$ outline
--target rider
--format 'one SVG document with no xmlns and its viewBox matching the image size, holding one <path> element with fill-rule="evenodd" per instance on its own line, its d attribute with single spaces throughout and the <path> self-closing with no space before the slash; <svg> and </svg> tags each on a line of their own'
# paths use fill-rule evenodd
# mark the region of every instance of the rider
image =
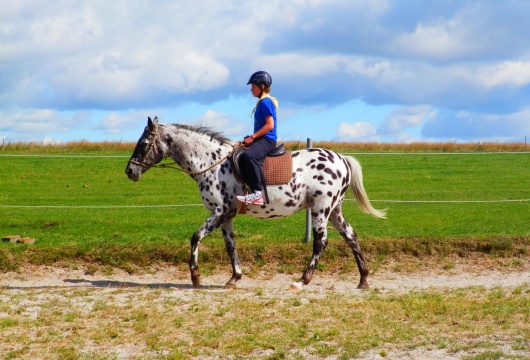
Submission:
<svg viewBox="0 0 530 360">
<path fill-rule="evenodd" d="M 251 192 L 245 196 L 237 196 L 238 200 L 246 204 L 256 204 L 260 205 L 264 204 L 262 173 L 258 162 L 265 157 L 267 153 L 275 148 L 277 139 L 277 118 L 278 100 L 269 95 L 272 82 L 271 75 L 264 71 L 259 71 L 252 74 L 247 84 L 251 86 L 251 91 L 253 95 L 259 99 L 252 113 L 254 117 L 254 134 L 244 137 L 243 144 L 249 148 L 240 156 L 239 163 L 240 168 L 245 181 L 250 188 Z"/>
</svg>

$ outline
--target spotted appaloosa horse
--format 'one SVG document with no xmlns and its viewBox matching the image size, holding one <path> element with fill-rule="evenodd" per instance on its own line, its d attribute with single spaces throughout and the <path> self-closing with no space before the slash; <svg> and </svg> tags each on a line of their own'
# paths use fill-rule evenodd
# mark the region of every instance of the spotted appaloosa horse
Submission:
<svg viewBox="0 0 530 360">
<path fill-rule="evenodd" d="M 220 134 L 206 128 L 175 124 L 163 124 L 149 118 L 148 124 L 138 142 L 126 168 L 126 174 L 132 181 L 138 181 L 143 173 L 165 158 L 171 158 L 198 183 L 203 203 L 212 212 L 203 225 L 191 237 L 191 253 L 189 264 L 193 286 L 197 288 L 200 284 L 200 277 L 198 265 L 198 250 L 201 240 L 220 226 L 232 267 L 232 276 L 224 287 L 234 288 L 242 273 L 236 250 L 232 219 L 237 215 L 241 205 L 236 199 L 236 195 L 245 194 L 245 186 L 234 175 L 233 164 L 229 156 L 233 149 L 233 144 Z M 328 220 L 352 249 L 360 274 L 360 282 L 357 288 L 368 288 L 368 270 L 354 231 L 343 216 L 341 208 L 347 189 L 351 187 L 361 211 L 379 218 L 385 218 L 385 212 L 372 207 L 363 186 L 361 167 L 355 159 L 324 149 L 314 148 L 292 152 L 293 172 L 291 181 L 287 184 L 267 187 L 268 191 L 269 203 L 264 205 L 248 205 L 247 214 L 264 219 L 289 216 L 300 210 L 311 209 L 313 229 L 313 254 L 310 262 L 299 281 L 293 283 L 292 288 L 299 289 L 310 282 L 321 254 L 327 245 L 327 226 Z"/>
</svg>

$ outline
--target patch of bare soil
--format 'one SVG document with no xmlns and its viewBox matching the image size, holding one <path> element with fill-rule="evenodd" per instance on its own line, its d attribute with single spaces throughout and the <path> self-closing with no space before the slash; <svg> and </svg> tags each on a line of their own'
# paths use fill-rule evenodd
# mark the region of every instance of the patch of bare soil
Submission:
<svg viewBox="0 0 530 360">
<path fill-rule="evenodd" d="M 4 292 L 22 292 L 28 289 L 87 288 L 135 288 L 135 293 L 148 292 L 155 288 L 175 289 L 174 297 L 196 301 L 208 301 L 208 296 L 204 296 L 205 291 L 196 291 L 192 288 L 189 274 L 175 267 L 162 267 L 136 274 L 130 274 L 116 269 L 110 274 L 99 273 L 89 274 L 82 268 L 72 269 L 53 267 L 31 267 L 16 272 L 0 273 L 0 285 Z M 448 270 L 429 270 L 421 269 L 417 272 L 396 272 L 390 263 L 372 274 L 369 280 L 371 288 L 383 294 L 402 293 L 431 289 L 449 289 L 473 287 L 496 288 L 494 287 L 513 288 L 530 282 L 530 269 L 527 261 L 515 267 L 504 268 L 497 266 L 491 268 L 483 263 L 455 265 Z M 274 297 L 292 297 L 293 293 L 288 290 L 292 282 L 298 279 L 299 274 L 288 275 L 271 272 L 244 277 L 238 284 L 240 296 L 260 290 Z M 363 297 L 367 293 L 356 289 L 359 274 L 331 274 L 316 272 L 312 282 L 304 288 L 305 293 L 312 297 L 327 296 L 331 293 L 356 294 Z M 442 349 L 415 348 L 408 350 L 398 349 L 381 354 L 375 350 L 361 355 L 361 359 L 460 359 L 465 356 L 473 356 L 473 350 L 450 353 Z M 216 293 L 224 291 L 223 286 L 230 276 L 228 272 L 222 274 L 202 275 L 202 289 Z M 510 355 L 510 349 L 504 349 L 500 338 L 497 350 Z M 530 358 L 530 354 L 512 354 L 519 358 Z M 127 359 L 129 353 L 125 350 L 120 358 Z M 259 358 L 268 354 L 254 354 Z"/>
<path fill-rule="evenodd" d="M 73 269 L 53 267 L 34 267 L 21 269 L 17 272 L 0 273 L 0 286 L 9 289 L 75 287 L 132 287 L 161 288 L 192 289 L 189 273 L 173 267 L 160 267 L 147 272 L 131 274 L 116 269 L 110 274 L 88 274 L 82 269 Z M 487 288 L 500 287 L 515 287 L 530 282 L 530 270 L 525 267 L 521 267 L 515 271 L 492 270 L 477 268 L 476 271 L 453 269 L 449 271 L 410 272 L 404 273 L 387 270 L 380 270 L 370 276 L 369 280 L 371 288 L 381 292 L 390 292 L 405 293 L 410 291 L 433 288 L 462 288 L 474 286 Z M 356 290 L 358 279 L 358 274 L 328 274 L 316 272 L 312 281 L 304 290 L 327 293 L 331 290 L 337 293 L 350 293 Z M 261 289 L 268 290 L 275 292 L 289 289 L 291 283 L 299 278 L 299 274 L 287 274 L 244 276 L 238 283 L 238 288 L 250 291 Z M 230 273 L 224 274 L 202 275 L 202 288 L 221 288 L 230 277 Z"/>
</svg>

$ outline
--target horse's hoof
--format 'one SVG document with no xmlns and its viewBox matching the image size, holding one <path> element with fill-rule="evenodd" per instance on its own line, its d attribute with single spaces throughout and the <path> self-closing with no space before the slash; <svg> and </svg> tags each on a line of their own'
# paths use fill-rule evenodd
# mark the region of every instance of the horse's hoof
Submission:
<svg viewBox="0 0 530 360">
<path fill-rule="evenodd" d="M 233 290 L 237 289 L 237 287 L 235 283 L 230 283 L 230 282 L 225 284 L 224 288 L 229 290 Z"/>
<path fill-rule="evenodd" d="M 201 283 L 200 278 L 194 278 L 196 279 L 192 279 L 192 284 L 193 288 L 197 289 L 198 288 L 200 287 Z"/>
<path fill-rule="evenodd" d="M 369 284 L 366 282 L 362 282 L 358 285 L 357 289 L 367 289 L 369 288 Z"/>
<path fill-rule="evenodd" d="M 293 283 L 292 283 L 289 289 L 294 292 L 302 291 L 303 287 L 302 289 L 303 284 L 299 282 L 295 282 Z"/>
</svg>

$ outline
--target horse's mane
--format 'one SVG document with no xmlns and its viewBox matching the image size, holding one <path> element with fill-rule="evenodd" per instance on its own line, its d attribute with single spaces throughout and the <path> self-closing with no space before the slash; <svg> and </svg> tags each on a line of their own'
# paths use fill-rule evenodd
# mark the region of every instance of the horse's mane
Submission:
<svg viewBox="0 0 530 360">
<path fill-rule="evenodd" d="M 184 124 L 172 124 L 174 125 L 178 128 L 201 134 L 208 136 L 212 139 L 218 140 L 221 144 L 221 145 L 228 144 L 232 144 L 232 141 L 222 134 L 222 133 L 214 131 L 209 127 L 203 126 L 196 126 Z"/>
</svg>

